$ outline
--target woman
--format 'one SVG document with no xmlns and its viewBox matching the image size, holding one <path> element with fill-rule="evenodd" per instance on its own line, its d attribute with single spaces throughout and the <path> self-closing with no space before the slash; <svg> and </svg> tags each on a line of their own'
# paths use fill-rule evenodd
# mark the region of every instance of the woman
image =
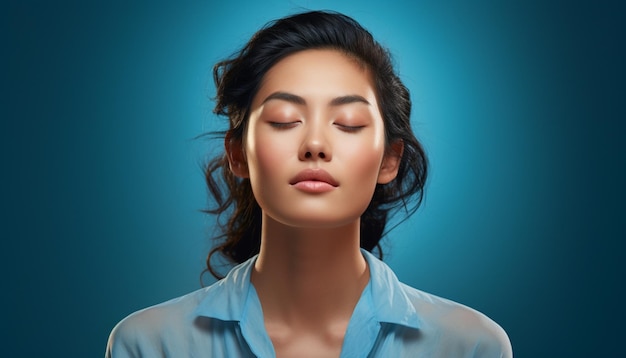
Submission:
<svg viewBox="0 0 626 358">
<path fill-rule="evenodd" d="M 281 19 L 261 29 L 237 55 L 216 65 L 214 73 L 217 90 L 216 113 L 228 116 L 230 125 L 225 137 L 225 155 L 212 162 L 206 169 L 207 184 L 219 207 L 212 212 L 229 215 L 221 242 L 210 253 L 206 269 L 216 275 L 211 258 L 217 252 L 238 265 L 214 285 L 128 316 L 113 329 L 107 349 L 107 357 L 159 356 L 264 357 L 511 357 L 511 346 L 505 333 L 497 324 L 475 310 L 401 284 L 390 269 L 368 251 L 377 249 L 390 212 L 401 208 L 412 214 L 421 201 L 427 167 L 424 152 L 410 128 L 410 100 L 408 91 L 395 73 L 388 53 L 354 19 L 332 12 L 308 12 Z"/>
</svg>

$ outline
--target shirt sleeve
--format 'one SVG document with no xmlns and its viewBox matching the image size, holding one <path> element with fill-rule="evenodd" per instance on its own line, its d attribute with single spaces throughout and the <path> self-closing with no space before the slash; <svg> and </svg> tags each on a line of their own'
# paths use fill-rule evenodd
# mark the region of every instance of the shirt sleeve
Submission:
<svg viewBox="0 0 626 358">
<path fill-rule="evenodd" d="M 436 305 L 430 307 L 430 312 L 422 307 L 423 317 L 428 323 L 425 328 L 424 336 L 433 338 L 430 343 L 440 348 L 442 356 L 474 358 L 509 358 L 513 357 L 511 344 L 508 336 L 504 329 L 494 321 L 481 312 L 445 299 L 433 299 Z"/>
<path fill-rule="evenodd" d="M 105 358 L 124 358 L 139 357 L 143 356 L 141 345 L 137 330 L 133 328 L 133 324 L 126 319 L 117 324 L 112 331 L 108 340 L 105 354 Z"/>
<path fill-rule="evenodd" d="M 168 346 L 163 341 L 163 316 L 161 310 L 147 309 L 132 314 L 120 321 L 113 329 L 109 337 L 105 354 L 105 358 L 125 358 L 156 357 L 168 355 L 169 351 Z"/>
<path fill-rule="evenodd" d="M 512 358 L 512 347 L 508 336 L 503 328 L 494 321 L 483 314 L 467 307 L 462 307 L 449 317 L 448 329 L 454 332 L 460 342 L 466 342 L 462 344 L 469 348 L 463 356 L 475 358 Z"/>
<path fill-rule="evenodd" d="M 478 358 L 513 358 L 512 347 L 509 338 L 506 333 L 501 327 L 494 323 L 492 327 L 485 332 L 485 337 L 476 343 L 473 357 Z"/>
</svg>

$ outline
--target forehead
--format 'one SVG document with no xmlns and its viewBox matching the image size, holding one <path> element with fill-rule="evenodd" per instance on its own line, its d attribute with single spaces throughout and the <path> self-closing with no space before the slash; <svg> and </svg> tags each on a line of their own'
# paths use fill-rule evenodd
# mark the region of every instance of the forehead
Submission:
<svg viewBox="0 0 626 358">
<path fill-rule="evenodd" d="M 305 98 L 318 99 L 327 99 L 335 97 L 355 94 L 365 97 L 370 103 L 375 104 L 376 99 L 373 79 L 368 68 L 354 58 L 336 50 L 328 49 L 312 49 L 298 52 L 285 57 L 272 66 L 265 75 L 253 102 L 253 106 L 272 93 L 278 91 L 293 93 Z"/>
</svg>

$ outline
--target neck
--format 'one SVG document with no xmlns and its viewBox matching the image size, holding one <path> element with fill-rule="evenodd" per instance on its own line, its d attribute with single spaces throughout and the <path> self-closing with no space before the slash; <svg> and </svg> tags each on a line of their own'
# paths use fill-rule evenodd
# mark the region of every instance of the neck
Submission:
<svg viewBox="0 0 626 358">
<path fill-rule="evenodd" d="M 266 321 L 290 325 L 305 324 L 309 326 L 316 325 L 326 326 L 347 324 L 354 308 L 369 278 L 369 273 L 365 260 L 360 251 L 359 220 L 340 227 L 320 229 L 304 229 L 287 227 L 264 215 L 262 231 L 261 249 L 253 271 L 252 280 L 261 301 Z"/>
</svg>

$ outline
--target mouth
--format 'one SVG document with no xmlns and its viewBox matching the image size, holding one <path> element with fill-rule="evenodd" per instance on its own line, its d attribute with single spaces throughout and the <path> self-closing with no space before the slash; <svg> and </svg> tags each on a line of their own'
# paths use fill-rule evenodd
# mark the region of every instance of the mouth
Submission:
<svg viewBox="0 0 626 358">
<path fill-rule="evenodd" d="M 293 186 L 304 191 L 311 192 L 323 192 L 331 190 L 339 186 L 339 184 L 329 173 L 322 169 L 319 168 L 315 169 L 306 169 L 300 172 L 288 182 Z"/>
</svg>

